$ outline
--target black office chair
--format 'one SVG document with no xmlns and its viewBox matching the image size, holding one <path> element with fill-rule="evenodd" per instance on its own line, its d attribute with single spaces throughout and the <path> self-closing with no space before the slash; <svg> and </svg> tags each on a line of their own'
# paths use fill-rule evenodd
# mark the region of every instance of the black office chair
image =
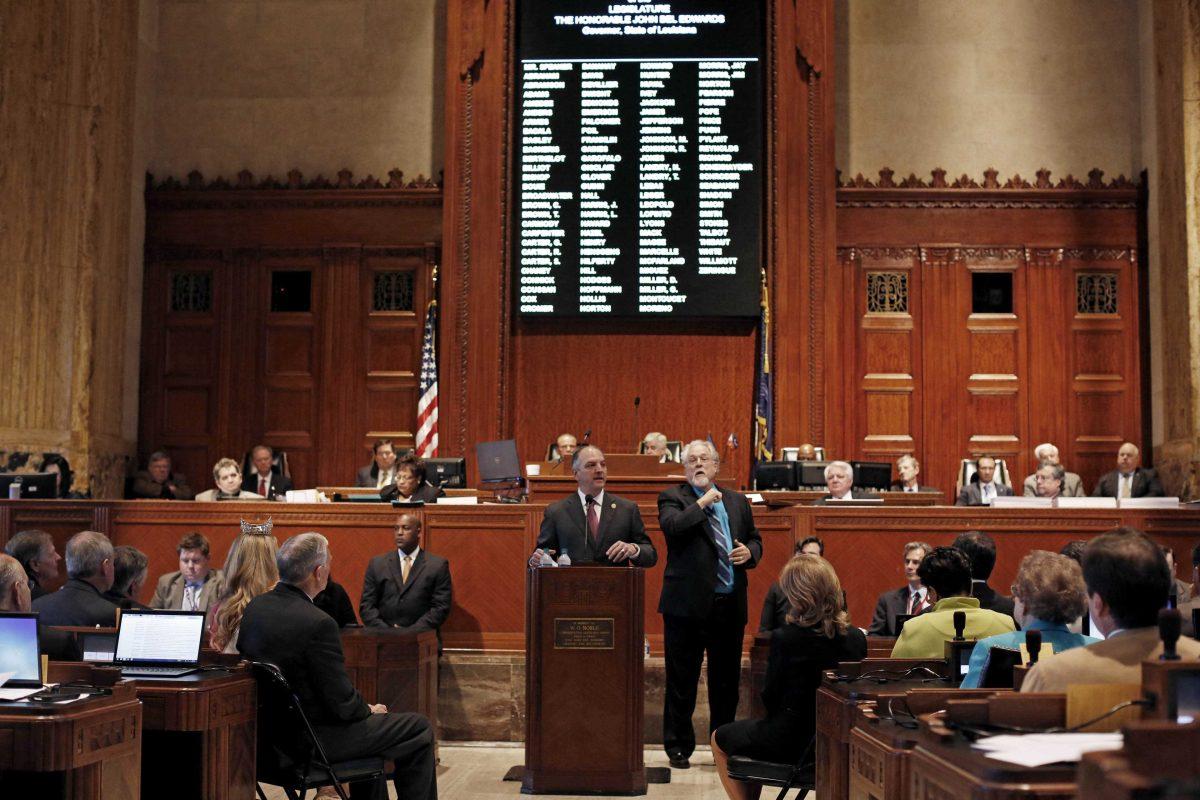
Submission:
<svg viewBox="0 0 1200 800">
<path fill-rule="evenodd" d="M 809 743 L 798 762 L 793 764 L 762 761 L 742 756 L 730 756 L 728 760 L 728 773 L 731 778 L 742 782 L 755 783 L 765 786 L 776 786 L 782 788 L 775 800 L 782 800 L 793 787 L 800 790 L 796 800 L 804 800 L 809 791 L 815 791 L 815 769 L 810 759 L 815 741 L 815 736 Z"/>
<path fill-rule="evenodd" d="M 390 776 L 385 758 L 374 756 L 330 763 L 321 744 L 288 681 L 276 665 L 265 662 L 251 662 L 252 672 L 256 680 L 258 695 L 257 777 L 256 789 L 260 800 L 267 800 L 260 783 L 280 786 L 291 800 L 305 800 L 308 790 L 332 785 L 342 800 L 350 800 L 340 784 L 373 780 L 380 784 L 381 796 L 386 796 L 386 779 Z"/>
</svg>

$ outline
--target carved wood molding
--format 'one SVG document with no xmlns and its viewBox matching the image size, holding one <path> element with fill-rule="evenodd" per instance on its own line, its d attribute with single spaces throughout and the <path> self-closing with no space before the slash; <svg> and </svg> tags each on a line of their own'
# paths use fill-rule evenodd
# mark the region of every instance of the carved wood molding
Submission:
<svg viewBox="0 0 1200 800">
<path fill-rule="evenodd" d="M 919 258 L 921 263 L 935 263 L 941 265 L 963 261 L 975 263 L 982 261 L 1024 261 L 1028 263 L 1050 266 L 1059 265 L 1065 260 L 1080 261 L 1137 261 L 1137 251 L 1134 247 L 1084 246 L 1060 247 L 983 246 L 965 245 L 961 246 L 859 245 L 844 245 L 837 248 L 838 262 L 853 262 L 863 259 L 873 262 L 882 261 L 904 262 Z"/>
<path fill-rule="evenodd" d="M 338 171 L 335 181 L 321 175 L 306 181 L 300 170 L 292 169 L 282 181 L 270 176 L 257 181 L 250 170 L 240 170 L 233 183 L 220 176 L 207 181 L 199 171 L 192 171 L 182 180 L 169 176 L 158 181 L 148 172 L 146 178 L 146 201 L 148 207 L 165 209 L 218 208 L 313 207 L 328 208 L 351 207 L 440 206 L 442 202 L 442 186 L 440 181 L 420 175 L 408 181 L 400 169 L 391 169 L 383 182 L 372 175 L 356 181 L 352 171 L 345 169 Z"/>
<path fill-rule="evenodd" d="M 870 180 L 859 173 L 847 182 L 838 172 L 837 206 L 842 208 L 1132 208 L 1136 206 L 1139 184 L 1123 175 L 1104 181 L 1104 171 L 1098 168 L 1090 169 L 1086 183 L 1069 174 L 1056 181 L 1052 179 L 1050 169 L 1038 169 L 1032 182 L 1017 174 L 1003 181 L 995 168 L 985 169 L 982 182 L 965 174 L 949 180 L 945 169 L 933 168 L 929 181 L 912 174 L 897 181 L 894 170 L 886 167 L 879 171 L 879 180 Z"/>
</svg>

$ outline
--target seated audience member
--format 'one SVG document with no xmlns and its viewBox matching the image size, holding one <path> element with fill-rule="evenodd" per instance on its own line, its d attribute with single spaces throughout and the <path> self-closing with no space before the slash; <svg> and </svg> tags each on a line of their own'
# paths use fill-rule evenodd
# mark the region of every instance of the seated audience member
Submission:
<svg viewBox="0 0 1200 800">
<path fill-rule="evenodd" d="M 6 554 L 0 554 L 0 612 L 16 612 L 27 613 L 33 610 L 29 587 L 22 567 L 16 559 Z M 43 621 L 39 619 L 39 647 L 41 654 L 46 655 L 52 660 L 79 660 L 80 654 L 72 636 L 68 633 L 49 629 Z"/>
<path fill-rule="evenodd" d="M 1062 470 L 1060 495 L 1068 497 L 1081 497 L 1086 496 L 1079 474 Z M 1038 462 L 1040 467 L 1051 466 L 1061 466 L 1058 448 L 1050 443 L 1038 444 L 1034 451 L 1034 455 Z M 1023 490 L 1024 497 L 1045 496 L 1039 493 L 1036 479 L 1037 471 L 1024 479 Z"/>
<path fill-rule="evenodd" d="M 349 596 L 345 589 L 330 577 L 325 589 L 312 599 L 315 605 L 334 619 L 340 627 L 358 626 L 360 624 Z"/>
<path fill-rule="evenodd" d="M 903 455 L 896 461 L 896 467 L 899 478 L 891 483 L 890 490 L 913 493 L 920 492 L 936 492 L 936 488 L 920 485 L 918 481 L 920 466 L 916 458 L 911 455 Z"/>
<path fill-rule="evenodd" d="M 790 604 L 779 582 L 774 580 L 769 588 L 764 601 L 760 617 L 759 633 L 767 633 L 773 630 L 783 627 Z M 795 548 L 794 554 L 814 555 L 823 557 L 824 551 L 823 541 L 819 537 L 809 536 L 800 542 Z"/>
<path fill-rule="evenodd" d="M 364 625 L 368 627 L 390 627 L 413 632 L 439 630 L 449 614 L 452 603 L 452 587 L 449 566 L 445 558 L 423 551 L 419 545 L 422 523 L 419 516 L 405 513 L 400 516 L 395 527 L 395 550 L 373 558 L 367 566 L 359 610 Z"/>
<path fill-rule="evenodd" d="M 954 612 L 963 611 L 966 616 L 965 638 L 976 640 L 1015 630 L 1014 620 L 1008 615 L 981 608 L 979 600 L 970 596 L 971 584 L 971 567 L 968 558 L 960 549 L 953 547 L 937 547 L 924 557 L 918 569 L 918 575 L 935 603 L 933 609 L 909 620 L 904 626 L 891 655 L 894 658 L 942 658 L 944 654 L 944 642 L 955 637 Z"/>
<path fill-rule="evenodd" d="M 996 464 L 995 458 L 989 455 L 980 455 L 976 462 L 976 480 L 969 482 L 961 490 L 955 504 L 961 506 L 990 506 L 996 496 L 1013 496 L 1013 489 L 995 480 Z"/>
<path fill-rule="evenodd" d="M 210 568 L 210 546 L 208 540 L 198 532 L 185 534 L 177 546 L 180 570 L 162 575 L 158 581 L 150 607 L 157 609 L 195 611 L 207 611 L 220 596 L 223 577 L 221 569 Z"/>
<path fill-rule="evenodd" d="M 57 453 L 44 453 L 40 471 L 56 475 L 56 497 L 78 499 L 85 496 L 81 493 L 72 491 L 73 474 L 68 461 L 65 457 Z"/>
<path fill-rule="evenodd" d="M 877 497 L 874 493 L 863 490 L 853 489 L 853 467 L 845 461 L 832 461 L 825 467 L 824 472 L 828 494 L 814 501 L 814 505 L 820 505 L 831 502 L 855 499 L 869 499 Z"/>
<path fill-rule="evenodd" d="M 1059 554 L 1071 559 L 1081 566 L 1082 562 L 1082 555 L 1087 544 L 1086 540 L 1072 540 L 1060 549 Z M 1085 605 L 1084 611 L 1080 617 L 1068 624 L 1068 630 L 1073 633 L 1084 633 L 1085 625 L 1090 633 L 1095 631 L 1090 623 Z"/>
<path fill-rule="evenodd" d="M 132 487 L 133 498 L 191 500 L 195 496 L 184 475 L 172 472 L 170 455 L 160 449 L 149 456 L 146 470 L 139 471 L 135 475 Z"/>
<path fill-rule="evenodd" d="M 257 500 L 267 499 L 258 493 L 244 490 L 240 466 L 232 458 L 222 458 L 214 465 L 213 476 L 217 487 L 202 492 L 195 497 L 196 501 L 219 501 L 232 500 L 236 501 Z"/>
<path fill-rule="evenodd" d="M 1172 594 L 1174 594 L 1177 605 L 1188 602 L 1192 598 L 1193 587 L 1192 585 L 1180 579 L 1176 576 L 1176 568 L 1173 548 L 1164 544 L 1161 548 L 1165 557 L 1171 574 L 1173 587 Z"/>
<path fill-rule="evenodd" d="M 5 552 L 17 560 L 25 570 L 32 599 L 35 600 L 47 593 L 43 586 L 52 582 L 58 578 L 58 563 L 61 559 L 49 534 L 41 530 L 34 529 L 19 532 L 10 539 L 5 546 Z"/>
<path fill-rule="evenodd" d="M 657 456 L 661 464 L 674 461 L 668 448 L 668 440 L 666 436 L 659 432 L 651 432 L 646 434 L 643 440 L 643 454 Z"/>
<path fill-rule="evenodd" d="M 116 621 L 117 606 L 103 595 L 112 587 L 114 574 L 114 549 L 107 537 L 98 532 L 84 531 L 73 536 L 67 543 L 65 560 L 68 580 L 58 591 L 43 596 L 33 603 L 33 610 L 39 612 L 43 624 L 57 626 L 97 626 L 112 627 Z"/>
<path fill-rule="evenodd" d="M 749 798 L 757 796 L 758 787 L 729 779 L 727 765 L 728 757 L 734 755 L 790 764 L 798 763 L 815 734 L 816 694 L 821 682 L 823 670 L 834 668 L 839 662 L 862 660 L 866 655 L 866 639 L 862 632 L 848 624 L 847 614 L 841 606 L 842 590 L 836 573 L 830 564 L 818 555 L 795 555 L 783 568 L 778 579 L 790 604 L 786 624 L 772 633 L 767 670 L 762 698 L 766 713 L 765 719 L 740 720 L 720 726 L 713 733 L 711 741 L 713 755 L 722 784 L 731 798 Z"/>
<path fill-rule="evenodd" d="M 398 459 L 395 468 L 395 482 L 381 490 L 381 497 L 386 500 L 410 502 L 436 503 L 438 499 L 445 496 L 445 492 L 439 487 L 433 486 L 426 481 L 426 470 L 424 462 L 410 454 Z"/>
<path fill-rule="evenodd" d="M 277 556 L 280 580 L 272 590 L 252 599 L 242 615 L 238 647 L 244 657 L 277 665 L 288 680 L 328 757 L 334 761 L 377 756 L 394 761 L 393 781 L 397 796 L 409 800 L 433 800 L 437 795 L 433 729 L 425 717 L 411 713 L 389 713 L 383 704 L 368 705 L 355 689 L 347 673 L 337 623 L 310 602 L 326 585 L 332 560 L 326 537 L 309 531 L 290 538 L 280 546 Z M 351 796 L 374 796 L 372 783 L 351 786 Z"/>
<path fill-rule="evenodd" d="M 897 614 L 918 615 L 932 606 L 927 591 L 922 585 L 918 572 L 919 565 L 924 557 L 933 548 L 925 542 L 914 541 L 905 544 L 903 554 L 903 567 L 906 583 L 903 587 L 883 593 L 879 596 L 868 634 L 882 636 L 897 636 Z"/>
<path fill-rule="evenodd" d="M 1023 630 L 980 639 L 973 650 L 967 674 L 961 684 L 961 688 L 977 688 L 981 686 L 990 650 L 994 647 L 1017 649 L 1026 642 L 1026 631 L 1036 630 L 1041 632 L 1043 653 L 1049 648 L 1056 654 L 1074 648 L 1096 643 L 1099 639 L 1068 631 L 1068 624 L 1082 616 L 1086 603 L 1085 587 L 1079 565 L 1068 557 L 1036 549 L 1023 559 L 1012 587 L 1016 617 Z"/>
<path fill-rule="evenodd" d="M 797 459 L 803 461 L 813 461 L 817 460 L 817 455 L 816 448 L 810 443 L 801 443 L 798 449 L 797 455 Z"/>
<path fill-rule="evenodd" d="M 578 448 L 577 440 L 575 436 L 569 433 L 563 433 L 558 436 L 556 440 L 556 451 L 550 460 L 553 463 L 559 463 L 565 460 L 570 463 L 575 452 Z"/>
<path fill-rule="evenodd" d="M 1063 496 L 1063 486 L 1066 473 L 1060 465 L 1048 465 L 1041 466 L 1034 475 L 1036 496 L 1042 498 L 1053 499 Z"/>
<path fill-rule="evenodd" d="M 395 465 L 397 454 L 390 439 L 378 439 L 373 444 L 373 462 L 359 469 L 356 478 L 355 486 L 380 489 L 395 482 Z"/>
<path fill-rule="evenodd" d="M 1158 658 L 1163 653 L 1157 623 L 1158 613 L 1166 604 L 1171 582 L 1165 558 L 1158 546 L 1140 531 L 1126 527 L 1100 535 L 1090 542 L 1084 552 L 1082 569 L 1088 597 L 1087 602 L 1093 624 L 1106 640 L 1040 661 L 1029 671 L 1021 687 L 1021 692 L 1064 692 L 1069 684 L 1142 684 L 1141 662 Z M 1200 642 L 1181 637 L 1177 643 L 1178 654 L 1185 660 L 1200 659 Z"/>
<path fill-rule="evenodd" d="M 952 545 L 966 555 L 971 566 L 972 580 L 971 596 L 980 600 L 980 607 L 1012 616 L 1014 611 L 1014 602 L 1012 598 L 998 593 L 987 583 L 994 569 L 997 553 L 995 542 L 989 534 L 977 531 L 970 531 L 958 535 Z"/>
<path fill-rule="evenodd" d="M 653 567 L 657 562 L 657 552 L 646 533 L 637 503 L 606 492 L 607 474 L 605 455 L 597 446 L 586 446 L 577 450 L 572 457 L 572 471 L 577 483 L 576 492 L 547 506 L 543 514 L 535 549 L 528 560 L 528 566 L 538 567 L 544 556 L 554 557 L 565 552 L 573 563 L 621 566 L 628 562 L 643 568 Z"/>
<path fill-rule="evenodd" d="M 244 491 L 255 493 L 270 500 L 281 500 L 293 487 L 291 479 L 281 473 L 277 473 L 272 470 L 274 451 L 268 446 L 261 444 L 255 446 L 251 452 L 251 463 L 254 469 L 246 475 L 241 485 Z"/>
<path fill-rule="evenodd" d="M 112 587 L 103 595 L 123 610 L 134 609 L 149 609 L 150 607 L 140 602 L 137 598 L 147 578 L 148 560 L 146 555 L 132 546 L 122 545 L 114 548 L 114 577 Z"/>
<path fill-rule="evenodd" d="M 1192 613 L 1194 609 L 1200 608 L 1200 594 L 1196 590 L 1197 585 L 1200 584 L 1200 543 L 1193 547 L 1191 554 L 1192 568 L 1192 592 L 1191 597 L 1188 601 L 1180 603 L 1179 608 L 1183 621 L 1183 635 L 1196 638 L 1196 633 L 1192 621 Z"/>
<path fill-rule="evenodd" d="M 1117 456 L 1117 469 L 1107 473 L 1101 477 L 1093 491 L 1092 496 L 1114 497 L 1121 498 L 1160 497 L 1166 496 L 1155 469 L 1144 468 L 1140 467 L 1140 451 L 1136 445 L 1126 442 L 1119 448 Z"/>
<path fill-rule="evenodd" d="M 271 523 L 255 524 L 243 522 L 241 531 L 231 545 L 225 564 L 224 579 L 219 599 L 215 601 L 210 632 L 210 644 L 214 649 L 227 653 L 236 653 L 240 627 L 245 609 L 251 600 L 271 590 L 280 579 L 276 561 L 278 546 L 273 534 Z"/>
</svg>

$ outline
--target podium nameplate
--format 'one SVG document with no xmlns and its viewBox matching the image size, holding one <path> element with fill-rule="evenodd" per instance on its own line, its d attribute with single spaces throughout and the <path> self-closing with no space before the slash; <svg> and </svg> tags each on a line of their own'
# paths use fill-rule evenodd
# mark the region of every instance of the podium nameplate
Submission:
<svg viewBox="0 0 1200 800">
<path fill-rule="evenodd" d="M 614 650 L 614 618 L 554 618 L 554 649 L 607 650 Z"/>
</svg>

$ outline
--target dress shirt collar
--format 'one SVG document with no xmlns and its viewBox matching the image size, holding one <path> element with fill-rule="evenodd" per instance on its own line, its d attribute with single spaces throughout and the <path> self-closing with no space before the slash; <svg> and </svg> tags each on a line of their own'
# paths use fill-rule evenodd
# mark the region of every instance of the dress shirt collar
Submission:
<svg viewBox="0 0 1200 800">
<path fill-rule="evenodd" d="M 587 496 L 581 489 L 577 489 L 577 494 L 586 514 L 587 506 Z M 604 490 L 602 489 L 594 495 L 595 501 L 599 510 L 599 506 L 603 506 Z"/>
<path fill-rule="evenodd" d="M 419 544 L 413 550 L 411 554 L 409 554 L 414 564 L 421 551 Z M 401 563 L 402 563 L 406 555 L 404 551 L 398 548 L 397 551 L 398 557 Z"/>
</svg>

